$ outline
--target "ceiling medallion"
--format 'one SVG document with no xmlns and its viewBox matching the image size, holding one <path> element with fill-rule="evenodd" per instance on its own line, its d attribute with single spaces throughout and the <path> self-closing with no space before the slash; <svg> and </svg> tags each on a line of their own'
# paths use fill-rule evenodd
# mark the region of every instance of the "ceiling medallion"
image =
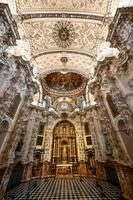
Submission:
<svg viewBox="0 0 133 200">
<path fill-rule="evenodd" d="M 61 57 L 61 62 L 64 64 L 68 62 L 68 58 L 66 57 Z"/>
<path fill-rule="evenodd" d="M 75 39 L 75 32 L 74 27 L 72 23 L 67 21 L 58 21 L 55 25 L 53 31 L 53 38 L 57 46 L 64 48 L 71 46 L 71 45 Z"/>
<path fill-rule="evenodd" d="M 68 58 L 66 57 L 61 57 L 61 61 L 64 65 L 64 69 L 61 70 L 62 75 L 63 74 L 67 74 L 68 72 L 65 66 L 68 61 Z"/>
</svg>

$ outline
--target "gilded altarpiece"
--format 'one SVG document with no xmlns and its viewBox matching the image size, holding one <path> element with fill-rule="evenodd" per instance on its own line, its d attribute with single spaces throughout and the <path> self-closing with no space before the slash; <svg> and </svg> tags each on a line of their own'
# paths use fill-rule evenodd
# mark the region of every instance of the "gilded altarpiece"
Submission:
<svg viewBox="0 0 133 200">
<path fill-rule="evenodd" d="M 65 121 L 58 122 L 55 127 L 53 131 L 53 137 L 52 154 L 52 158 L 51 160 L 52 164 L 63 164 L 76 163 L 77 161 L 77 157 L 76 140 L 76 136 L 75 129 L 72 123 L 68 121 L 64 120 Z"/>
</svg>

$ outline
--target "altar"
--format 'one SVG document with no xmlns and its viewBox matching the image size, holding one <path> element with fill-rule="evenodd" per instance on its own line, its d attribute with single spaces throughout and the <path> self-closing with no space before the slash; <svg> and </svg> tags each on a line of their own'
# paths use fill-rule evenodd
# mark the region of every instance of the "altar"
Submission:
<svg viewBox="0 0 133 200">
<path fill-rule="evenodd" d="M 56 176 L 59 177 L 72 177 L 73 176 L 72 169 L 72 164 L 57 164 L 56 167 Z"/>
</svg>

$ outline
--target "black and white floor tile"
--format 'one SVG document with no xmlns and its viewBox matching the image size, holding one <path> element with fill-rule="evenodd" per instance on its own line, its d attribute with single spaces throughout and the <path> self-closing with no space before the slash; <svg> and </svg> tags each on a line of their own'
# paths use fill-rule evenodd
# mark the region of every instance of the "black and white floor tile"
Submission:
<svg viewBox="0 0 133 200">
<path fill-rule="evenodd" d="M 109 183 L 102 181 L 97 181 L 94 179 L 82 178 L 76 177 L 78 178 L 66 179 L 57 179 L 53 178 L 43 179 L 32 180 L 28 182 L 24 183 L 22 183 L 14 188 L 5 193 L 5 200 L 54 200 L 105 200 L 118 200 L 122 199 L 121 194 L 118 188 L 115 187 Z"/>
</svg>

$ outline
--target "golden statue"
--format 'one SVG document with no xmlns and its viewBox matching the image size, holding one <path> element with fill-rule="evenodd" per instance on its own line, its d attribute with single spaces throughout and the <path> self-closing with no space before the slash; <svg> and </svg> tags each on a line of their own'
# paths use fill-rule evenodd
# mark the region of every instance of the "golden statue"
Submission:
<svg viewBox="0 0 133 200">
<path fill-rule="evenodd" d="M 67 160 L 67 146 L 65 145 L 63 145 L 62 152 L 62 156 L 63 160 Z"/>
</svg>

